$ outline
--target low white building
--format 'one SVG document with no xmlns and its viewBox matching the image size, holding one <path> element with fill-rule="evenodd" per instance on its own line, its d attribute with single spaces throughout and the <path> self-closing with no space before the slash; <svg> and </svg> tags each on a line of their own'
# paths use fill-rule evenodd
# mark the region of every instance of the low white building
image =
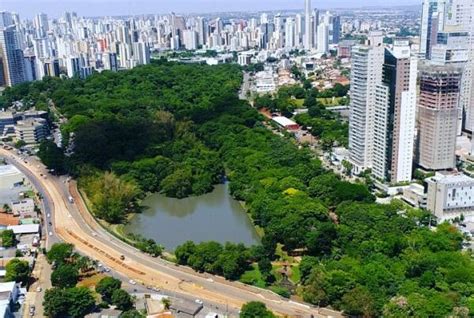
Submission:
<svg viewBox="0 0 474 318">
<path fill-rule="evenodd" d="M 34 200 L 30 198 L 26 198 L 21 200 L 12 202 L 11 204 L 12 212 L 14 216 L 19 216 L 23 218 L 34 217 L 35 215 L 35 207 Z"/>
<path fill-rule="evenodd" d="M 19 120 L 15 126 L 15 135 L 17 141 L 23 141 L 27 144 L 35 144 L 40 142 L 44 140 L 47 136 L 48 132 L 47 121 L 41 118 L 35 119 L 29 119 L 20 121 Z"/>
<path fill-rule="evenodd" d="M 264 70 L 266 71 L 258 72 L 256 75 L 256 83 L 255 85 L 257 94 L 258 93 L 271 93 L 277 90 L 277 84 L 278 76 L 275 74 L 270 70 Z"/>
<path fill-rule="evenodd" d="M 39 234 L 40 232 L 40 225 L 38 224 L 24 224 L 20 225 L 10 225 L 6 228 L 9 230 L 13 230 L 13 231 L 15 235 L 32 234 Z"/>
<path fill-rule="evenodd" d="M 420 208 L 426 208 L 427 202 L 427 195 L 426 195 L 424 187 L 422 185 L 414 183 L 407 187 L 403 189 L 403 194 L 402 199 L 406 202 L 415 207 Z"/>
<path fill-rule="evenodd" d="M 441 221 L 453 219 L 462 215 L 467 219 L 471 219 L 474 220 L 474 179 L 464 174 L 446 174 L 438 173 L 433 177 L 425 179 L 428 185 L 427 198 L 427 209 L 433 213 Z"/>
</svg>

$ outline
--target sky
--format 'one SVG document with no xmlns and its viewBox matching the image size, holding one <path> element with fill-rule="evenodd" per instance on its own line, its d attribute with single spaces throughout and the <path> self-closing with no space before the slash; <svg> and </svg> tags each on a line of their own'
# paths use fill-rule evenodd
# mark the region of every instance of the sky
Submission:
<svg viewBox="0 0 474 318">
<path fill-rule="evenodd" d="M 286 9 L 299 9 L 303 10 L 303 0 L 0 0 L 0 11 L 4 10 L 18 12 L 22 18 L 30 18 L 41 11 L 53 17 L 57 17 L 66 11 L 76 11 L 80 16 L 129 15 L 177 12 L 175 13 L 201 13 L 231 11 L 256 11 Z M 421 4 L 422 0 L 327 0 L 313 0 L 313 6 L 320 8 L 342 8 L 367 6 L 390 5 L 412 5 Z"/>
</svg>

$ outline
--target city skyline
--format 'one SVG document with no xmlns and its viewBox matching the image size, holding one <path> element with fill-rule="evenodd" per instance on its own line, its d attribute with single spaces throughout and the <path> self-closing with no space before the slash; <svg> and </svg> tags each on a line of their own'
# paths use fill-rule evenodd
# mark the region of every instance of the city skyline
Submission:
<svg viewBox="0 0 474 318">
<path fill-rule="evenodd" d="M 255 2 L 250 0 L 235 1 L 225 0 L 216 1 L 210 0 L 200 0 L 196 1 L 186 0 L 165 0 L 158 3 L 148 0 L 131 1 L 127 0 L 103 0 L 95 1 L 87 0 L 83 1 L 73 0 L 63 1 L 59 3 L 51 0 L 41 0 L 32 2 L 25 0 L 3 0 L 0 9 L 19 13 L 24 18 L 31 18 L 39 12 L 43 12 L 54 17 L 58 17 L 65 11 L 76 11 L 79 15 L 88 16 L 110 16 L 129 15 L 152 14 L 154 13 L 161 14 L 172 12 L 188 14 L 199 13 L 236 12 L 273 10 L 296 10 L 301 9 L 303 5 L 303 1 L 268 0 Z M 352 8 L 374 6 L 387 6 L 386 2 L 381 0 L 366 0 L 363 5 L 353 0 L 322 0 L 320 1 L 313 1 L 312 6 L 316 8 L 324 9 L 343 8 Z M 388 6 L 419 5 L 419 1 L 411 0 L 401 0 L 394 4 L 389 4 Z"/>
</svg>

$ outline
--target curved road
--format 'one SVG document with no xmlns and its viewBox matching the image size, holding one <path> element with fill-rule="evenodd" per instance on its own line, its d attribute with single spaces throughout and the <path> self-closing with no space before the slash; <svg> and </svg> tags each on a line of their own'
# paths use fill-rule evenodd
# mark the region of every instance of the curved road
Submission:
<svg viewBox="0 0 474 318">
<path fill-rule="evenodd" d="M 236 282 L 230 282 L 220 277 L 207 274 L 199 274 L 186 267 L 179 266 L 161 259 L 148 256 L 116 238 L 102 228 L 88 213 L 81 198 L 77 196 L 77 189 L 75 183 L 68 184 L 65 179 L 50 176 L 42 177 L 45 171 L 42 165 L 30 157 L 26 163 L 13 153 L 0 149 L 0 155 L 14 159 L 9 161 L 22 171 L 45 197 L 45 205 L 51 209 L 53 229 L 46 229 L 49 234 L 48 241 L 54 241 L 55 235 L 69 243 L 74 244 L 76 249 L 82 253 L 101 262 L 107 266 L 129 278 L 146 285 L 152 286 L 214 303 L 221 304 L 235 312 L 246 302 L 256 300 L 263 302 L 276 313 L 291 317 L 341 317 L 341 313 L 330 310 L 324 309 L 319 310 L 306 304 L 290 301 L 268 291 Z M 69 204 L 68 198 L 70 189 L 76 200 L 76 204 Z M 122 254 L 126 258 L 121 260 Z"/>
</svg>

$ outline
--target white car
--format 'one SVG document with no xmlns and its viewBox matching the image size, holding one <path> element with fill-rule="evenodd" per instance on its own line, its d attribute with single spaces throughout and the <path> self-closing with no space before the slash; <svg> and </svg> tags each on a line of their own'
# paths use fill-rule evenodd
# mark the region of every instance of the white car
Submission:
<svg viewBox="0 0 474 318">
<path fill-rule="evenodd" d="M 137 284 L 136 281 L 132 280 L 129 280 L 129 283 L 132 285 L 136 285 Z"/>
<path fill-rule="evenodd" d="M 203 301 L 199 299 L 197 299 L 196 298 L 195 303 L 202 305 L 203 305 Z"/>
<path fill-rule="evenodd" d="M 52 236 L 54 234 L 51 232 L 49 232 L 49 236 Z"/>
<path fill-rule="evenodd" d="M 49 219 L 51 216 L 51 214 L 48 213 L 47 216 Z"/>
<path fill-rule="evenodd" d="M 42 289 L 39 285 L 36 289 L 37 292 L 41 292 L 42 290 Z"/>
</svg>

